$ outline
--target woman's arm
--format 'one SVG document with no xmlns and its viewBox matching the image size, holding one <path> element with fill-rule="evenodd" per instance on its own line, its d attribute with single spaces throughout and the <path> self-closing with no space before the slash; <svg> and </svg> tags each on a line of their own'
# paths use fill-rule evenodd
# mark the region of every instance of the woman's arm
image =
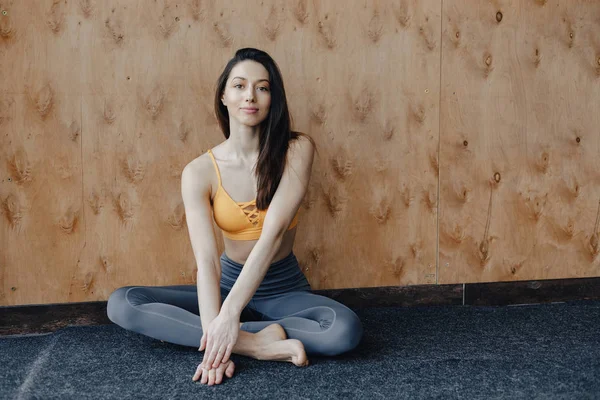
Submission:
<svg viewBox="0 0 600 400">
<path fill-rule="evenodd" d="M 301 136 L 300 138 L 290 144 L 289 154 L 285 169 L 278 187 L 270 204 L 264 222 L 261 235 L 248 257 L 240 274 L 223 305 L 221 311 L 238 318 L 243 309 L 253 296 L 260 284 L 280 247 L 283 237 L 299 208 L 308 188 L 314 155 L 314 147 L 310 141 Z"/>
<path fill-rule="evenodd" d="M 218 316 L 209 324 L 207 338 L 203 337 L 203 343 L 206 347 L 202 364 L 203 368 L 217 368 L 221 362 L 227 362 L 236 343 L 239 333 L 239 321 L 241 312 L 256 291 L 267 271 L 281 243 L 282 239 L 299 207 L 307 190 L 312 164 L 314 150 L 310 141 L 297 140 L 290 145 L 288 161 L 278 187 L 269 206 L 260 237 L 250 253 L 241 272 L 222 306 Z"/>
<path fill-rule="evenodd" d="M 212 214 L 210 202 L 210 180 L 206 178 L 209 174 L 205 166 L 212 167 L 209 160 L 201 158 L 207 157 L 206 153 L 199 159 L 187 165 L 184 169 L 181 176 L 181 191 L 184 204 L 188 231 L 197 266 L 197 278 L 198 300 L 202 326 L 205 333 L 208 324 L 219 314 L 221 302 L 220 289 L 219 285 L 221 270 L 212 220 Z"/>
</svg>

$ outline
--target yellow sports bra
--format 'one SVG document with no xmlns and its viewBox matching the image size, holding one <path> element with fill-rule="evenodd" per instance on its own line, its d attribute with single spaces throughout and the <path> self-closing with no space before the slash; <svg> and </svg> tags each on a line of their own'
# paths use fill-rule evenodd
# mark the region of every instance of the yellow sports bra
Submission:
<svg viewBox="0 0 600 400">
<path fill-rule="evenodd" d="M 224 189 L 222 185 L 221 177 L 217 163 L 211 150 L 209 148 L 208 152 L 213 162 L 218 178 L 219 185 L 217 190 L 213 199 L 213 213 L 215 222 L 223 232 L 224 236 L 233 240 L 255 240 L 260 237 L 267 210 L 258 210 L 256 206 L 256 199 L 249 202 L 235 202 Z M 288 230 L 294 228 L 298 222 L 299 209 L 291 223 Z"/>
</svg>

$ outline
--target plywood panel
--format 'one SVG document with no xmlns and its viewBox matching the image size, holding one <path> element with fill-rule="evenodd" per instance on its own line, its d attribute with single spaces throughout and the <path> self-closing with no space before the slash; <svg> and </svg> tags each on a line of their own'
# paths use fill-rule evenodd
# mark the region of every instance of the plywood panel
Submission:
<svg viewBox="0 0 600 400">
<path fill-rule="evenodd" d="M 167 99 L 158 113 L 148 113 L 146 105 L 138 96 L 105 95 L 84 95 L 83 103 L 84 129 L 83 154 L 87 162 L 84 171 L 84 187 L 86 218 L 86 245 L 82 251 L 82 262 L 71 284 L 69 301 L 79 301 L 91 298 L 106 298 L 113 289 L 114 283 L 155 285 L 191 283 L 195 275 L 195 263 L 188 243 L 184 212 L 180 197 L 179 177 L 186 159 L 178 155 L 187 152 L 186 146 L 195 149 L 207 146 L 198 135 L 190 137 L 188 133 L 197 129 L 193 126 L 180 130 L 170 129 L 175 121 L 193 120 L 193 107 L 176 107 Z"/>
<path fill-rule="evenodd" d="M 1 229 L 0 302 L 6 304 L 50 303 L 67 300 L 70 276 L 75 270 L 83 243 L 83 218 L 81 162 L 81 129 L 80 96 L 68 96 L 55 90 L 48 84 L 42 87 L 33 88 L 25 94 L 3 93 L 0 99 L 0 177 L 0 205 Z"/>
<path fill-rule="evenodd" d="M 83 83 L 81 75 L 81 65 L 84 60 L 83 50 L 85 46 L 80 37 L 86 2 L 23 0 L 16 1 L 2 0 L 0 6 L 0 84 L 4 91 L 11 93 L 24 93 L 28 90 L 33 90 L 48 83 L 57 91 L 61 91 L 73 96 L 79 95 L 83 89 Z"/>
<path fill-rule="evenodd" d="M 301 208 L 295 252 L 314 289 L 599 276 L 600 136 L 597 132 L 600 76 L 599 3 L 586 1 L 370 1 L 302 0 L 234 1 L 0 1 L 0 71 L 0 223 L 0 305 L 105 300 L 117 286 L 193 283 L 195 268 L 180 193 L 180 172 L 186 164 L 223 140 L 213 113 L 213 90 L 219 73 L 238 47 L 262 48 L 273 56 L 282 70 L 295 129 L 311 134 L 318 144 L 310 188 Z"/>
<path fill-rule="evenodd" d="M 316 160 L 310 189 L 305 202 L 306 214 L 299 232 L 298 253 L 314 288 L 333 288 L 436 283 L 435 270 L 437 199 L 437 177 L 440 3 L 436 2 L 349 2 L 343 9 L 335 2 L 313 2 L 306 25 L 308 45 L 303 48 L 304 59 L 311 61 L 306 66 L 305 89 L 310 120 L 307 131 L 316 136 L 321 154 Z"/>
<path fill-rule="evenodd" d="M 583 1 L 510 1 L 478 2 L 478 8 L 468 0 L 444 2 L 443 27 L 441 115 L 440 242 L 439 283 L 481 282 L 599 276 L 598 226 L 600 194 L 600 142 L 598 105 L 600 101 L 600 3 Z"/>
</svg>

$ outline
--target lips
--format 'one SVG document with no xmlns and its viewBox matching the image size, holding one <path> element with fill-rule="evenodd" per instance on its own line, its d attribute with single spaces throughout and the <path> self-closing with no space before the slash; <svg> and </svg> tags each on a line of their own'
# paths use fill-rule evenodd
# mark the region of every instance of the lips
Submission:
<svg viewBox="0 0 600 400">
<path fill-rule="evenodd" d="M 241 110 L 246 113 L 253 114 L 251 113 L 255 113 L 259 110 L 256 108 L 242 108 Z"/>
</svg>

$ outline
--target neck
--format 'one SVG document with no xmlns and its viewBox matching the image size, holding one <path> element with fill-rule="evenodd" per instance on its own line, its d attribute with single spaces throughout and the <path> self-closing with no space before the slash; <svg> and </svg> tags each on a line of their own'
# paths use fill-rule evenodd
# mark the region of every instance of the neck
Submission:
<svg viewBox="0 0 600 400">
<path fill-rule="evenodd" d="M 230 135 L 227 141 L 227 147 L 230 154 L 236 158 L 247 160 L 257 160 L 259 149 L 259 132 L 260 128 L 259 126 L 251 127 L 239 124 L 234 121 L 230 121 Z"/>
</svg>

